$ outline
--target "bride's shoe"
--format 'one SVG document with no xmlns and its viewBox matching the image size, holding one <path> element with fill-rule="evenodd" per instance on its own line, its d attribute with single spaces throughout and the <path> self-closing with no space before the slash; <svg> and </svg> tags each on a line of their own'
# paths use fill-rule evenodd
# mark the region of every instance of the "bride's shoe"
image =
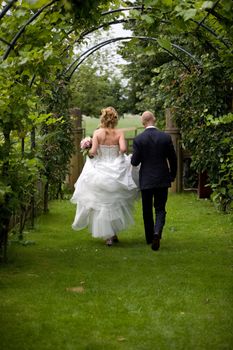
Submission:
<svg viewBox="0 0 233 350">
<path fill-rule="evenodd" d="M 106 245 L 108 246 L 112 246 L 113 242 L 113 238 L 110 238 L 106 240 Z"/>
</svg>

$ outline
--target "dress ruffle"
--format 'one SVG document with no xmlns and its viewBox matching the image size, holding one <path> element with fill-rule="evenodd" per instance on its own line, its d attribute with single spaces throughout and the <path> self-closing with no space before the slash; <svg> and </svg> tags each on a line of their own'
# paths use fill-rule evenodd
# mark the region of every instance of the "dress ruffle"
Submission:
<svg viewBox="0 0 233 350">
<path fill-rule="evenodd" d="M 105 239 L 109 238 L 134 223 L 132 213 L 134 201 L 138 194 L 138 188 L 132 177 L 132 167 L 130 163 L 130 157 L 123 154 L 119 154 L 119 150 L 118 146 L 100 146 L 98 154 L 94 159 L 87 158 L 82 172 L 75 185 L 75 190 L 71 200 L 72 203 L 77 204 L 77 208 L 75 218 L 72 227 L 75 230 L 81 230 L 87 226 L 92 233 L 93 237 L 101 237 Z"/>
</svg>

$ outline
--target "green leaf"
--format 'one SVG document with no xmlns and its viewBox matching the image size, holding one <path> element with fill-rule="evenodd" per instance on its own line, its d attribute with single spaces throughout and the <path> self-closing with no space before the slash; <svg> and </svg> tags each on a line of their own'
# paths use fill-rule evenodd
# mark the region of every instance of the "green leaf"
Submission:
<svg viewBox="0 0 233 350">
<path fill-rule="evenodd" d="M 221 187 L 219 190 L 220 193 L 225 195 L 226 193 L 226 188 L 225 187 Z"/>
<path fill-rule="evenodd" d="M 22 17 L 26 15 L 26 11 L 22 10 L 19 9 L 19 10 L 15 12 L 15 15 L 17 18 Z"/>
<path fill-rule="evenodd" d="M 189 9 L 184 11 L 183 12 L 183 17 L 185 21 L 186 21 L 194 17 L 195 17 L 197 10 L 195 9 Z"/>
<path fill-rule="evenodd" d="M 152 24 L 154 23 L 154 20 L 151 16 L 147 15 L 142 15 L 141 18 L 143 20 L 147 22 L 145 23 Z"/>
<path fill-rule="evenodd" d="M 141 11 L 135 10 L 131 10 L 130 13 L 130 17 L 133 18 L 139 18 L 141 13 L 139 12 Z"/>
<path fill-rule="evenodd" d="M 151 56 L 155 55 L 155 51 L 151 49 L 149 49 L 145 51 L 145 53 L 147 56 Z"/>
<path fill-rule="evenodd" d="M 210 8 L 212 8 L 214 4 L 213 1 L 205 1 L 202 6 L 201 9 L 204 10 Z"/>
<path fill-rule="evenodd" d="M 29 6 L 31 8 L 40 8 L 45 5 L 49 3 L 49 1 L 47 0 L 26 0 L 22 1 L 22 4 L 25 5 L 25 4 Z"/>
<path fill-rule="evenodd" d="M 175 0 L 163 0 L 164 5 L 171 6 L 173 5 L 173 1 Z"/>
<path fill-rule="evenodd" d="M 144 4 L 147 6 L 154 6 L 158 4 L 159 0 L 145 0 Z"/>
<path fill-rule="evenodd" d="M 44 54 L 44 59 L 46 60 L 51 56 L 53 55 L 53 50 L 51 49 L 49 49 L 45 51 Z"/>
<path fill-rule="evenodd" d="M 168 50 L 168 51 L 172 51 L 172 48 L 171 43 L 168 39 L 164 38 L 160 39 L 157 40 L 157 41 L 160 46 Z"/>
</svg>

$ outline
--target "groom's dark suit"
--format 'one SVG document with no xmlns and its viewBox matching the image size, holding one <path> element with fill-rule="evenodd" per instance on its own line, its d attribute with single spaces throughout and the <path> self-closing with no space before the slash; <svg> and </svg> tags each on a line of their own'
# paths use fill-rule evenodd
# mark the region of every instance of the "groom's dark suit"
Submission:
<svg viewBox="0 0 233 350">
<path fill-rule="evenodd" d="M 167 200 L 168 190 L 176 176 L 177 166 L 177 159 L 174 147 L 170 136 L 154 127 L 148 127 L 134 139 L 133 148 L 133 154 L 131 160 L 131 164 L 134 166 L 141 164 L 139 175 L 139 181 L 142 197 L 143 215 L 146 239 L 147 243 L 152 243 L 153 237 L 157 236 L 161 238 L 163 227 L 165 223 L 165 217 L 166 213 L 165 209 Z M 153 205 L 155 209 L 156 219 L 154 225 L 153 212 Z"/>
</svg>

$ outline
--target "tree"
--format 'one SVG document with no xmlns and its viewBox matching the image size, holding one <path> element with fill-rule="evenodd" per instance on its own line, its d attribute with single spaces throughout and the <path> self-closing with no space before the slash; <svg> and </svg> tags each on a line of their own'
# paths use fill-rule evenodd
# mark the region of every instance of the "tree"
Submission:
<svg viewBox="0 0 233 350">
<path fill-rule="evenodd" d="M 94 117 L 99 117 L 101 109 L 107 106 L 114 106 L 120 114 L 128 111 L 126 103 L 127 97 L 124 92 L 125 90 L 121 83 L 121 77 L 113 74 L 107 71 L 102 71 L 98 68 L 101 66 L 95 66 L 92 60 L 82 64 L 72 78 L 71 87 L 72 94 L 71 99 L 71 107 L 76 106 L 80 108 L 83 114 Z"/>
<path fill-rule="evenodd" d="M 145 4 L 143 11 L 133 10 L 130 15 L 138 21 L 135 30 L 131 21 L 130 26 L 135 35 L 142 35 L 156 38 L 155 42 L 129 42 L 122 51 L 124 58 L 129 60 L 130 64 L 126 66 L 127 75 L 131 77 L 131 84 L 138 109 L 153 109 L 160 117 L 160 111 L 172 107 L 177 125 L 181 128 L 184 146 L 192 153 L 192 165 L 196 172 L 208 171 L 210 185 L 214 191 L 213 198 L 224 211 L 228 208 L 233 199 L 232 184 L 233 179 L 232 172 L 232 129 L 233 124 L 232 111 L 233 62 L 232 45 L 233 5 L 231 1 L 216 2 L 208 1 L 191 1 L 187 2 L 173 1 L 153 1 L 147 0 Z M 182 50 L 177 53 L 178 46 L 183 48 L 190 55 L 184 55 Z M 132 60 L 132 52 L 134 52 L 134 60 Z"/>
<path fill-rule="evenodd" d="M 0 87 L 1 91 L 0 114 L 0 135 L 1 139 L 0 150 L 0 249 L 4 249 L 3 255 L 6 259 L 6 248 L 11 216 L 16 211 L 20 211 L 24 217 L 37 189 L 37 182 L 41 180 L 42 174 L 54 184 L 60 183 L 65 177 L 71 149 L 67 146 L 70 142 L 69 125 L 67 109 L 67 101 L 57 99 L 61 90 L 57 91 L 64 72 L 70 62 L 72 53 L 72 45 L 78 36 L 91 25 L 98 22 L 102 11 L 108 8 L 109 1 L 103 0 L 96 2 L 57 1 L 49 2 L 45 0 L 32 1 L 28 0 L 20 3 L 12 2 L 8 4 L 2 2 L 0 6 L 1 13 L 0 42 L 0 49 L 3 59 L 0 65 Z M 49 151 L 56 166 L 53 170 L 54 176 L 51 171 L 51 159 L 46 159 Z M 43 132 L 47 128 L 52 134 L 50 139 Z M 51 150 L 51 140 L 53 136 L 53 147 Z"/>
</svg>

